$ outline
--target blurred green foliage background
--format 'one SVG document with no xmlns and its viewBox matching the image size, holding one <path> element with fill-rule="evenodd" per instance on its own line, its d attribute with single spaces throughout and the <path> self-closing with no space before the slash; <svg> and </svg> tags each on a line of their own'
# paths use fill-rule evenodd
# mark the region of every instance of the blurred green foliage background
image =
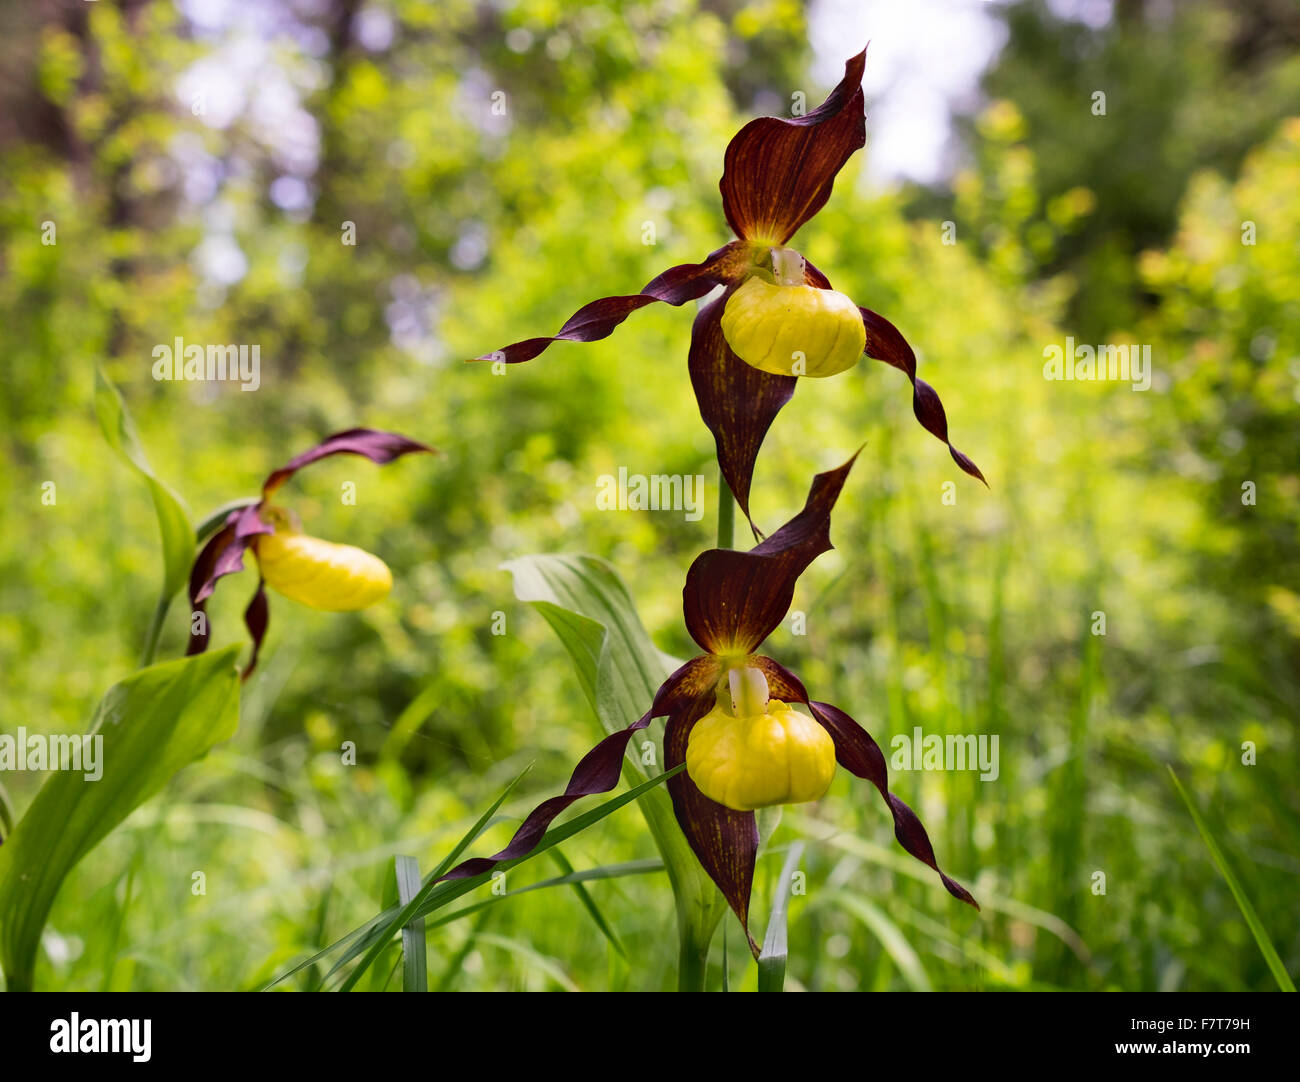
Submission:
<svg viewBox="0 0 1300 1082">
<path fill-rule="evenodd" d="M 282 494 L 312 533 L 377 551 L 398 578 L 391 601 L 361 614 L 319 615 L 272 595 L 272 632 L 236 738 L 184 773 L 81 865 L 55 906 L 37 983 L 49 988 L 254 988 L 375 912 L 398 852 L 432 866 L 509 778 L 535 760 L 512 813 L 561 788 L 570 765 L 599 735 L 561 648 L 497 565 L 532 551 L 592 552 L 620 569 L 662 649 L 687 654 L 679 592 L 689 560 L 713 542 L 716 467 L 685 376 L 690 310 L 644 309 L 605 343 L 560 346 L 501 375 L 462 360 L 549 331 L 589 298 L 633 291 L 668 264 L 697 260 L 728 239 L 715 189 L 727 140 L 760 101 L 826 91 L 809 82 L 808 12 L 792 0 L 250 2 L 217 28 L 165 0 L 50 1 L 0 14 L 0 323 L 4 328 L 0 559 L 3 730 L 76 731 L 138 656 L 162 571 L 148 493 L 104 446 L 90 405 L 96 362 L 122 388 L 158 474 L 202 517 L 327 432 L 359 424 L 400 430 L 443 451 L 383 468 L 336 458 L 298 477 Z M 898 324 L 945 402 L 955 443 L 979 462 L 992 487 L 973 484 L 913 421 L 905 377 L 872 361 L 825 385 L 806 380 L 770 433 L 755 476 L 755 518 L 770 530 L 800 505 L 811 475 L 867 444 L 834 519 L 836 550 L 813 565 L 795 596 L 808 634 L 778 629 L 769 649 L 888 744 L 899 733 L 988 733 L 1000 737 L 1000 774 L 894 772 L 893 786 L 925 819 L 943 864 L 986 903 L 977 916 L 906 867 L 876 794 L 841 771 L 828 798 L 787 814 L 759 866 L 754 911 L 761 915 L 788 842 L 807 837 L 808 893 L 792 905 L 790 984 L 812 988 L 1269 989 L 1269 971 L 1167 777 L 1172 763 L 1210 821 L 1292 974 L 1300 968 L 1297 712 L 1300 708 L 1300 20 L 1292 4 L 1119 3 L 1108 23 L 1087 27 L 1035 2 L 997 8 L 1010 31 L 961 130 L 962 163 L 945 183 L 871 190 L 860 153 L 796 243 L 841 289 Z M 671 987 L 676 953 L 667 882 L 651 875 L 588 887 L 628 948 L 626 961 L 608 948 L 568 890 L 537 891 L 430 932 L 430 983 L 457 989 Z M 261 388 L 154 382 L 151 349 L 174 340 L 260 345 Z M 1043 349 L 1066 339 L 1151 345 L 1154 386 L 1045 381 Z M 704 520 L 668 513 L 596 511 L 597 477 L 628 471 L 706 476 Z M 624 811 L 564 847 L 577 868 L 655 855 L 640 817 Z M 251 572 L 225 583 L 211 606 L 217 644 L 239 640 Z M 733 988 L 754 985 L 735 926 L 728 929 Z M 20 813 L 40 778 L 8 773 L 0 781 Z M 173 610 L 160 657 L 183 650 L 186 614 Z M 234 107 L 194 97 L 215 80 L 233 85 Z M 1092 88 L 1107 89 L 1107 115 L 1090 112 Z M 359 765 L 341 765 L 342 742 L 356 742 Z"/>
</svg>

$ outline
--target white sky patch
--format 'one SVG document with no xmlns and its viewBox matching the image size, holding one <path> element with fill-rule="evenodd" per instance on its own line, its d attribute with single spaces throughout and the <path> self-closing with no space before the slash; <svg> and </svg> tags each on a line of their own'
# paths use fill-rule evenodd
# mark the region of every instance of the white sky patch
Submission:
<svg viewBox="0 0 1300 1082">
<path fill-rule="evenodd" d="M 878 185 L 906 178 L 928 183 L 944 178 L 951 165 L 953 135 L 951 119 L 954 107 L 967 107 L 977 99 L 979 77 L 1004 45 L 1006 33 L 991 2 L 965 0 L 814 0 L 809 19 L 809 35 L 814 54 L 813 74 L 819 83 L 832 87 L 842 77 L 844 61 L 869 42 L 864 84 L 868 111 L 868 176 Z"/>
<path fill-rule="evenodd" d="M 1114 0 L 1048 0 L 1048 8 L 1058 17 L 1082 23 L 1094 29 L 1100 29 L 1109 23 L 1113 16 Z"/>
<path fill-rule="evenodd" d="M 270 185 L 269 192 L 272 202 L 282 210 L 298 212 L 310 210 L 313 202 L 311 187 L 299 177 L 283 175 L 276 178 Z"/>
<path fill-rule="evenodd" d="M 177 79 L 176 94 L 183 106 L 209 127 L 222 130 L 242 121 L 284 172 L 310 177 L 318 164 L 319 132 L 316 120 L 302 106 L 303 92 L 316 88 L 321 78 L 319 63 L 302 54 L 295 62 L 287 62 L 285 28 L 269 23 L 272 7 L 243 6 L 236 8 L 220 0 L 182 0 L 182 10 L 192 17 L 198 11 L 202 21 L 195 25 L 197 34 L 212 41 L 210 51 L 187 68 Z M 305 50 L 307 42 L 298 41 L 294 44 Z"/>
<path fill-rule="evenodd" d="M 211 31 L 220 29 L 230 21 L 234 6 L 233 0 L 178 0 L 177 5 L 188 20 L 198 29 L 204 31 Z"/>
<path fill-rule="evenodd" d="M 395 34 L 395 26 L 392 16 L 386 11 L 373 7 L 367 7 L 357 14 L 354 20 L 352 29 L 359 44 L 368 51 L 379 52 L 385 50 L 392 44 Z"/>
<path fill-rule="evenodd" d="M 214 233 L 206 237 L 194 251 L 192 258 L 196 269 L 208 280 L 222 286 L 233 285 L 243 278 L 247 271 L 248 265 L 245 255 L 231 235 Z"/>
</svg>

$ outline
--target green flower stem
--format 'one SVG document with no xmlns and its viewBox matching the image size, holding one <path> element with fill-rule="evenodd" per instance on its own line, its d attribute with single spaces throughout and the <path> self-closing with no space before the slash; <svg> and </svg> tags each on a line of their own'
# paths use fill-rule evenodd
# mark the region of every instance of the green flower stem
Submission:
<svg viewBox="0 0 1300 1082">
<path fill-rule="evenodd" d="M 735 501 L 727 482 L 720 469 L 719 477 L 718 525 L 717 540 L 717 548 L 730 549 L 734 547 Z"/>
<path fill-rule="evenodd" d="M 708 963 L 710 932 L 701 937 L 696 937 L 690 928 L 683 927 L 679 947 L 678 992 L 702 992 L 706 990 L 706 980 Z M 703 937 L 703 942 L 698 941 Z"/>
<path fill-rule="evenodd" d="M 143 668 L 152 664 L 155 658 L 162 629 L 171 601 L 170 597 L 164 596 L 157 601 L 147 632 L 145 644 L 138 667 Z"/>
</svg>

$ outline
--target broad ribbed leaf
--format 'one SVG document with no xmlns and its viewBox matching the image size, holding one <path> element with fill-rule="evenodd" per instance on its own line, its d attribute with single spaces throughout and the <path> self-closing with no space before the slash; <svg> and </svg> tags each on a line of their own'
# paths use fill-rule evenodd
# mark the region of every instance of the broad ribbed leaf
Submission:
<svg viewBox="0 0 1300 1082">
<path fill-rule="evenodd" d="M 99 780 L 88 780 L 81 771 L 52 771 L 0 852 L 0 957 L 11 991 L 31 988 L 38 941 L 54 899 L 70 870 L 138 806 L 159 791 L 175 773 L 235 733 L 239 718 L 239 684 L 235 661 L 239 647 L 232 646 L 205 656 L 153 665 L 112 687 L 99 705 L 88 735 L 102 737 Z"/>
<path fill-rule="evenodd" d="M 147 483 L 158 521 L 163 558 L 163 582 L 161 593 L 162 599 L 170 599 L 185 582 L 194 550 L 194 532 L 188 513 L 179 497 L 156 476 L 139 441 L 133 421 L 118 390 L 97 366 L 95 378 L 94 406 L 101 430 L 106 440 L 113 449 Z"/>
<path fill-rule="evenodd" d="M 502 566 L 513 574 L 516 597 L 533 604 L 549 622 L 568 650 L 580 683 L 603 728 L 610 734 L 625 728 L 647 710 L 676 662 L 663 656 L 647 635 L 628 590 L 611 566 L 596 558 L 564 555 L 538 555 L 517 559 Z M 670 796 L 658 787 L 641 800 L 640 806 L 666 866 L 682 915 L 707 940 L 724 910 L 724 902 L 694 856 L 675 819 Z M 623 770 L 629 780 L 650 777 L 663 768 L 643 766 L 639 746 L 631 745 Z M 666 764 L 658 725 L 652 725 L 645 733 L 656 745 L 656 764 Z"/>
</svg>

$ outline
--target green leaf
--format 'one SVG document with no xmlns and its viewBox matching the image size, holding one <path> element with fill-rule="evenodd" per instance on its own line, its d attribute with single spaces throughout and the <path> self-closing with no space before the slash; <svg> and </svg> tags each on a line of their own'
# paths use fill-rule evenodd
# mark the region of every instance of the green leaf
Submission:
<svg viewBox="0 0 1300 1082">
<path fill-rule="evenodd" d="M 763 947 L 757 962 L 758 968 L 758 991 L 763 992 L 783 992 L 788 950 L 788 911 L 792 881 L 804 851 L 804 843 L 798 842 L 791 846 L 778 881 L 766 930 Z"/>
<path fill-rule="evenodd" d="M 425 926 L 423 918 L 417 918 L 402 928 L 402 940 L 404 975 L 403 990 L 409 992 L 427 992 L 427 960 Z M 394 861 L 399 905 L 407 905 L 419 890 L 421 885 L 417 861 L 413 856 L 397 856 Z"/>
<path fill-rule="evenodd" d="M 1254 907 L 1196 806 L 1181 784 L 1172 767 L 1167 765 L 1173 784 L 1189 812 L 1211 856 L 1213 862 L 1225 880 L 1243 917 L 1251 932 L 1277 984 L 1282 991 L 1295 992 L 1296 988 Z"/>
<path fill-rule="evenodd" d="M 101 738 L 96 764 L 102 775 L 96 780 L 85 779 L 83 771 L 52 771 L 0 850 L 0 957 L 11 991 L 31 988 L 38 942 L 55 897 L 70 870 L 137 807 L 160 790 L 174 774 L 235 733 L 239 719 L 239 680 L 235 664 L 239 646 L 146 668 L 111 688 L 99 705 L 88 735 Z"/>
<path fill-rule="evenodd" d="M 591 557 L 535 554 L 502 564 L 513 576 L 516 597 L 533 605 L 547 620 L 568 651 L 582 688 L 605 733 L 625 729 L 646 711 L 666 676 L 680 663 L 662 654 L 650 641 L 626 587 L 609 563 Z M 658 789 L 641 801 L 641 808 L 666 867 L 677 904 L 680 928 L 696 948 L 705 949 L 727 904 L 700 865 L 677 824 L 667 790 Z M 655 776 L 641 761 L 639 741 L 630 742 L 623 772 L 630 781 Z M 656 742 L 657 764 L 662 764 L 661 724 L 655 723 L 645 732 Z"/>
<path fill-rule="evenodd" d="M 94 406 L 103 435 L 115 452 L 147 482 L 159 525 L 164 568 L 161 598 L 170 599 L 186 581 L 194 555 L 195 533 L 184 505 L 172 489 L 157 478 L 140 443 L 133 421 L 118 390 L 97 365 L 95 380 Z"/>
</svg>

